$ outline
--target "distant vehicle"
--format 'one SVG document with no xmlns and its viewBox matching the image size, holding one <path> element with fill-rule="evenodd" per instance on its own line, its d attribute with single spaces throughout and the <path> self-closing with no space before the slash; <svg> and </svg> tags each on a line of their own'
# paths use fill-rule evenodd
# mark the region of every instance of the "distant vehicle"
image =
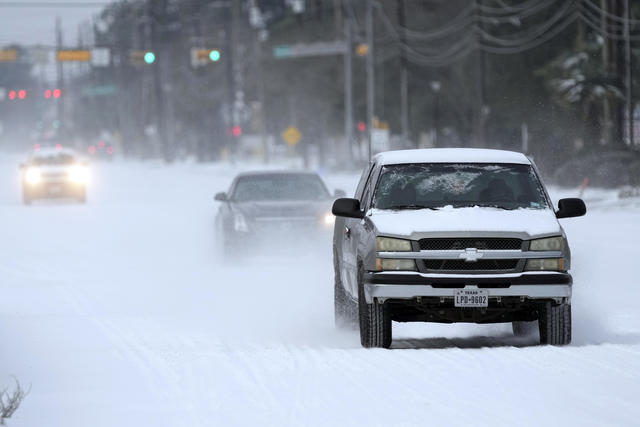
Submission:
<svg viewBox="0 0 640 427">
<path fill-rule="evenodd" d="M 54 148 L 38 148 L 24 164 L 20 165 L 22 173 L 23 202 L 28 205 L 35 199 L 56 198 L 72 198 L 82 203 L 86 202 L 86 194 L 89 177 L 88 165 L 79 159 L 73 150 L 56 147 Z"/>
<path fill-rule="evenodd" d="M 228 192 L 217 193 L 214 200 L 222 202 L 215 220 L 218 242 L 222 250 L 227 254 L 248 251 L 257 243 L 274 239 L 277 246 L 284 238 L 302 235 L 307 238 L 324 234 L 328 236 L 332 229 L 335 219 L 331 212 L 331 204 L 335 197 L 344 196 L 344 192 L 337 189 L 334 198 L 329 192 L 323 181 L 316 173 L 288 171 L 260 171 L 239 174 L 233 181 Z"/>
<path fill-rule="evenodd" d="M 541 343 L 559 345 L 570 344 L 572 278 L 569 273 L 571 258 L 567 238 L 557 219 L 585 215 L 586 207 L 581 199 L 562 199 L 556 212 L 532 162 L 524 154 L 498 150 L 458 149 L 427 149 L 386 152 L 377 155 L 363 173 L 354 197 L 335 200 L 332 211 L 338 217 L 335 224 L 333 244 L 335 276 L 335 315 L 338 326 L 359 325 L 361 342 L 364 347 L 390 347 L 392 339 L 392 321 L 407 322 L 417 321 L 450 323 L 461 322 L 484 323 L 512 322 L 514 333 L 519 336 L 528 333 L 537 320 Z"/>
</svg>

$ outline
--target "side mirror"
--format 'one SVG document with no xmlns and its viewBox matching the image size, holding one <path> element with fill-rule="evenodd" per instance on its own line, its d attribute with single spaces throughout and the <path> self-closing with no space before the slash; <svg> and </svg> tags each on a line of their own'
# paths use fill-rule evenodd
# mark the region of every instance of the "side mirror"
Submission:
<svg viewBox="0 0 640 427">
<path fill-rule="evenodd" d="M 359 219 L 364 218 L 364 213 L 360 209 L 360 203 L 358 199 L 348 198 L 338 198 L 334 203 L 332 209 L 332 213 L 336 216 L 355 218 Z"/>
<path fill-rule="evenodd" d="M 226 193 L 224 192 L 220 192 L 216 194 L 215 193 L 214 199 L 215 201 L 219 201 L 223 202 L 228 201 L 228 198 Z"/>
<path fill-rule="evenodd" d="M 565 198 L 558 201 L 558 210 L 556 213 L 556 218 L 566 218 L 582 216 L 586 214 L 586 206 L 583 200 L 579 198 Z"/>
<path fill-rule="evenodd" d="M 346 197 L 346 193 L 345 191 L 340 189 L 336 189 L 334 192 L 334 197 L 338 198 L 342 198 Z"/>
</svg>

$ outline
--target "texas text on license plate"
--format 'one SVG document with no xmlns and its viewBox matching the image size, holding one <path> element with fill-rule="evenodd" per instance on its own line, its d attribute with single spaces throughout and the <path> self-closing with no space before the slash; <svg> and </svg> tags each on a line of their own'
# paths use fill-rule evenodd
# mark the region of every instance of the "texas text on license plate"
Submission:
<svg viewBox="0 0 640 427">
<path fill-rule="evenodd" d="M 454 296 L 454 303 L 455 307 L 488 307 L 488 290 L 475 289 L 469 290 L 463 289 L 461 290 L 456 290 Z"/>
</svg>

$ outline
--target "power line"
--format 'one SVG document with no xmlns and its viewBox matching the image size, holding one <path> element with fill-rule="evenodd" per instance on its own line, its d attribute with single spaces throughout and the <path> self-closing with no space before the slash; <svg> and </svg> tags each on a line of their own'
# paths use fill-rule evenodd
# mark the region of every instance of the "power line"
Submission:
<svg viewBox="0 0 640 427">
<path fill-rule="evenodd" d="M 0 2 L 0 8 L 76 8 L 94 8 L 107 6 L 114 3 L 112 2 L 95 2 L 85 1 L 81 2 L 57 1 L 46 2 L 42 1 L 23 1 L 19 2 Z"/>
</svg>

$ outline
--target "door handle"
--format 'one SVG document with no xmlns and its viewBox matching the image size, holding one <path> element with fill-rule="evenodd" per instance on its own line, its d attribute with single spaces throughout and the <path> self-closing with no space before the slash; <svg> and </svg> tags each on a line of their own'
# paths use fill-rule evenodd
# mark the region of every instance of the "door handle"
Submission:
<svg viewBox="0 0 640 427">
<path fill-rule="evenodd" d="M 345 237 L 350 238 L 351 234 L 351 232 L 350 228 L 346 227 L 345 227 L 344 231 Z"/>
</svg>

